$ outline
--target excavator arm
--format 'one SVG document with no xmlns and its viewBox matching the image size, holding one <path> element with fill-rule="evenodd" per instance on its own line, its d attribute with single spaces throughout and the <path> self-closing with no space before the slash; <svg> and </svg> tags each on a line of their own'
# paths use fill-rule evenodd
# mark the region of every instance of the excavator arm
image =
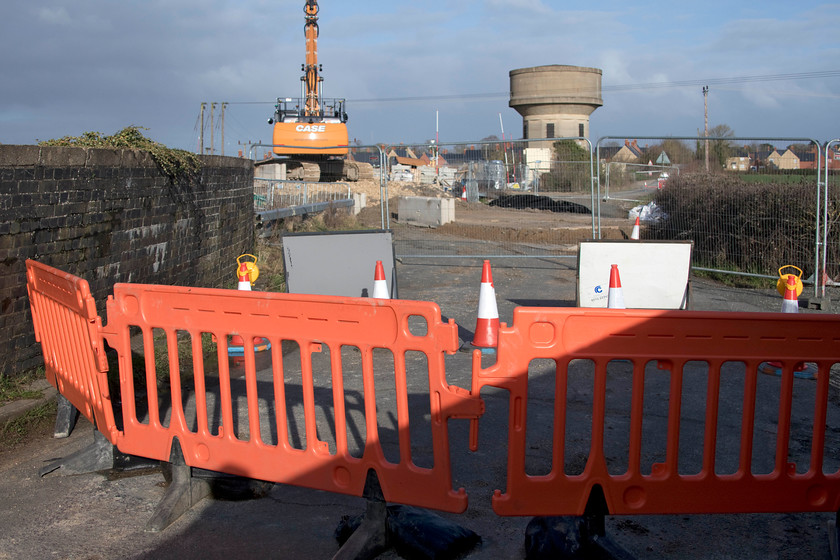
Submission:
<svg viewBox="0 0 840 560">
<path fill-rule="evenodd" d="M 317 44 L 319 29 L 317 21 L 319 8 L 316 0 L 307 0 L 304 10 L 306 22 L 304 27 L 306 42 L 306 54 L 305 63 L 303 69 L 305 75 L 301 78 L 304 82 L 305 97 L 304 116 L 316 116 L 321 114 L 319 86 L 322 79 L 319 75 Z"/>
</svg>

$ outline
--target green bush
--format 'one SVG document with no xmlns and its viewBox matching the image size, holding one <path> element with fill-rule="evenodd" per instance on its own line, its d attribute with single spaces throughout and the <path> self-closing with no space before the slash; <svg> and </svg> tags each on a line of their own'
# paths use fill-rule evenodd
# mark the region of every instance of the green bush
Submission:
<svg viewBox="0 0 840 560">
<path fill-rule="evenodd" d="M 86 132 L 78 137 L 65 136 L 61 138 L 38 142 L 42 146 L 63 146 L 97 148 L 124 149 L 137 149 L 149 152 L 152 158 L 160 168 L 162 172 L 173 180 L 188 179 L 198 174 L 200 167 L 199 159 L 196 155 L 184 150 L 169 148 L 164 145 L 147 138 L 141 132 L 145 128 L 134 126 L 129 126 L 109 137 L 98 132 Z"/>
<path fill-rule="evenodd" d="M 694 266 L 768 274 L 785 265 L 794 265 L 803 269 L 805 277 L 813 273 L 815 257 L 816 185 L 812 177 L 803 176 L 800 181 L 783 180 L 765 183 L 749 183 L 738 176 L 727 174 L 684 174 L 670 178 L 665 188 L 657 192 L 654 201 L 668 217 L 648 228 L 647 237 L 662 240 L 692 240 L 694 244 Z M 831 228 L 837 225 L 840 196 L 835 188 L 828 202 L 828 222 Z M 828 262 L 838 262 L 840 250 L 832 243 L 828 257 Z"/>
</svg>

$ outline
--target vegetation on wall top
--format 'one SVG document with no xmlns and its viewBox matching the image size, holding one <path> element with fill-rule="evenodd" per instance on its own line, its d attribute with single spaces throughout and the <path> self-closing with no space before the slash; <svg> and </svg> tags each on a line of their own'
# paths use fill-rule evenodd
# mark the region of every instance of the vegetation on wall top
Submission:
<svg viewBox="0 0 840 560">
<path fill-rule="evenodd" d="M 97 132 L 86 132 L 77 137 L 67 136 L 57 139 L 48 140 L 39 142 L 39 146 L 61 146 L 116 149 L 134 149 L 147 151 L 165 175 L 174 180 L 181 178 L 186 179 L 196 175 L 200 169 L 200 163 L 198 158 L 195 154 L 179 149 L 171 148 L 145 137 L 141 131 L 147 129 L 135 126 L 129 126 L 110 136 Z"/>
</svg>

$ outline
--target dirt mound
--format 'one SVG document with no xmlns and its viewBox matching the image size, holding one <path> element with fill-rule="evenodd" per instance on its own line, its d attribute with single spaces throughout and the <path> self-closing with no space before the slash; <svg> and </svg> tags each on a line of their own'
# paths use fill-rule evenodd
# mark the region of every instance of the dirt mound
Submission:
<svg viewBox="0 0 840 560">
<path fill-rule="evenodd" d="M 404 196 L 419 196 L 442 197 L 450 196 L 442 190 L 439 186 L 433 185 L 423 185 L 409 182 L 389 181 L 387 184 L 388 193 L 387 194 L 389 198 Z M 380 188 L 380 184 L 378 179 L 371 180 L 363 180 L 353 183 L 349 183 L 350 190 L 354 193 L 365 193 L 368 205 L 379 204 L 381 199 Z"/>
<path fill-rule="evenodd" d="M 549 210 L 553 212 L 564 212 L 584 214 L 591 214 L 591 211 L 583 205 L 564 200 L 556 200 L 547 196 L 531 195 L 518 195 L 503 195 L 494 200 L 489 203 L 490 206 L 505 208 L 524 209 Z"/>
</svg>

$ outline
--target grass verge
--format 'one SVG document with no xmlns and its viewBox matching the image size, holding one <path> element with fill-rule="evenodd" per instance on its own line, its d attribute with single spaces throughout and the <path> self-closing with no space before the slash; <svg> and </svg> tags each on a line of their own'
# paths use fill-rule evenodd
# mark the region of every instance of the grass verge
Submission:
<svg viewBox="0 0 840 560">
<path fill-rule="evenodd" d="M 21 416 L 9 421 L 0 427 L 0 453 L 17 447 L 36 436 L 43 435 L 50 435 L 54 429 L 55 417 L 57 409 L 56 401 L 52 398 L 50 401 L 29 411 Z"/>
</svg>

